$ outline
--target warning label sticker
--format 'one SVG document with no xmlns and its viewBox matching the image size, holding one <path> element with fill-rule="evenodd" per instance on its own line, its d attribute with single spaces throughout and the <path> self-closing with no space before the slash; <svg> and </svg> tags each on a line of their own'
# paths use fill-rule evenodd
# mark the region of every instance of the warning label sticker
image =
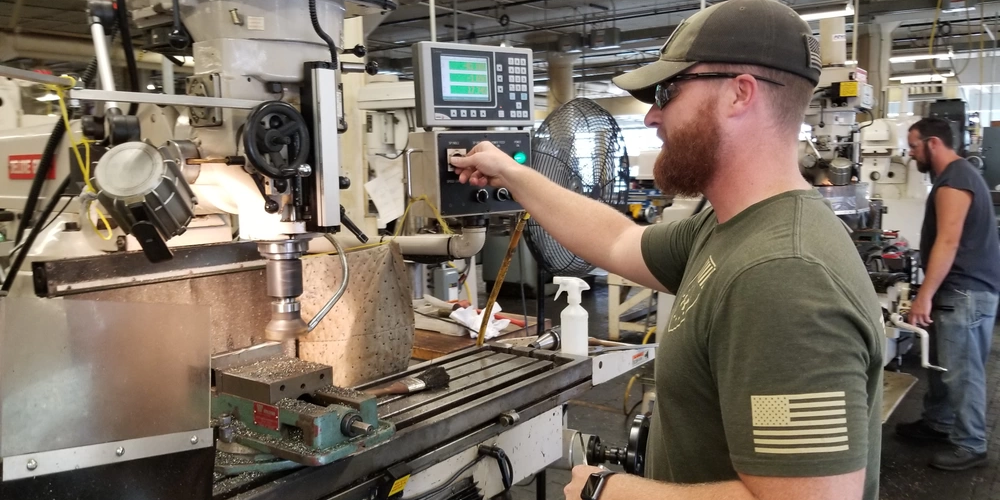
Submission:
<svg viewBox="0 0 1000 500">
<path fill-rule="evenodd" d="M 10 155 L 8 158 L 8 178 L 12 180 L 32 180 L 40 164 L 42 156 L 41 154 L 26 154 L 24 155 Z M 53 157 L 53 168 L 49 169 L 46 178 L 51 180 L 56 178 L 55 165 L 55 157 Z"/>
<path fill-rule="evenodd" d="M 268 405 L 263 403 L 255 402 L 253 410 L 254 416 L 254 423 L 259 426 L 276 431 L 280 429 L 279 410 L 276 406 Z"/>
<path fill-rule="evenodd" d="M 641 352 L 636 353 L 632 357 L 632 366 L 633 368 L 640 365 L 649 360 L 649 349 L 645 349 Z"/>
</svg>

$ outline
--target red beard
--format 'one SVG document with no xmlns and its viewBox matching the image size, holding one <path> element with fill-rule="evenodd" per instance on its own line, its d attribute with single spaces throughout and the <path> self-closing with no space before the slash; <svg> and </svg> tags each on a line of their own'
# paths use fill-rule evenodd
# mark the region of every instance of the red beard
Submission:
<svg viewBox="0 0 1000 500">
<path fill-rule="evenodd" d="M 666 136 L 665 147 L 658 156 L 654 168 L 654 177 L 657 187 L 666 194 L 685 196 L 697 196 L 703 194 L 705 189 L 715 176 L 721 155 L 718 146 L 721 136 L 719 123 L 714 117 L 711 102 L 705 102 L 692 122 L 679 128 L 673 133 Z"/>
</svg>

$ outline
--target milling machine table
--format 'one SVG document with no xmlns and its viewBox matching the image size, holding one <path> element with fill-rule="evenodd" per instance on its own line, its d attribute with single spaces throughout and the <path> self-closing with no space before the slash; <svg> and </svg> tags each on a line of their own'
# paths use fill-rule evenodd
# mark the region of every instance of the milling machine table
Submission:
<svg viewBox="0 0 1000 500">
<path fill-rule="evenodd" d="M 403 396 L 387 396 L 378 399 L 378 419 L 395 425 L 396 434 L 385 443 L 360 450 L 351 456 L 325 466 L 303 468 L 279 478 L 256 475 L 247 478 L 255 487 L 246 484 L 239 495 L 224 492 L 216 485 L 215 498 L 259 499 L 300 498 L 330 498 L 331 493 L 343 499 L 366 498 L 378 488 L 382 473 L 391 466 L 405 461 L 417 471 L 471 444 L 481 442 L 505 429 L 499 417 L 506 412 L 516 411 L 523 421 L 560 405 L 589 389 L 592 366 L 589 359 L 518 347 L 485 346 L 465 350 L 412 367 L 405 372 L 368 383 L 356 388 L 361 391 L 420 374 L 433 366 L 442 366 L 452 378 L 447 387 Z M 312 393 L 312 399 L 318 404 L 326 403 L 325 388 Z M 233 491 L 230 477 L 226 490 Z"/>
</svg>

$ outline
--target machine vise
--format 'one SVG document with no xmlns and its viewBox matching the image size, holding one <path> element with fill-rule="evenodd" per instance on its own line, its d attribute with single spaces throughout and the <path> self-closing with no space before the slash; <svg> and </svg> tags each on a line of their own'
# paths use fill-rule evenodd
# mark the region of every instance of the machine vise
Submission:
<svg viewBox="0 0 1000 500">
<path fill-rule="evenodd" d="M 255 451 L 271 455 L 275 458 L 310 466 L 324 465 L 388 440 L 395 432 L 394 424 L 378 419 L 376 397 L 361 392 L 340 388 L 329 384 L 332 377 L 332 367 L 293 358 L 277 357 L 216 371 L 216 387 L 212 402 L 212 413 L 221 441 L 238 444 Z"/>
</svg>

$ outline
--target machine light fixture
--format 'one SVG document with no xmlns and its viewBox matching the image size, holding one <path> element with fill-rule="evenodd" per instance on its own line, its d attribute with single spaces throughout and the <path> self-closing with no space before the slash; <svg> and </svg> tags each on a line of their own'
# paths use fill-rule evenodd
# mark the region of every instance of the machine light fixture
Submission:
<svg viewBox="0 0 1000 500">
<path fill-rule="evenodd" d="M 937 74 L 932 73 L 922 74 L 916 74 L 902 75 L 890 77 L 890 80 L 897 81 L 903 84 L 924 83 L 939 82 L 943 82 L 948 78 L 954 77 L 955 75 L 954 71 L 948 71 L 950 72 Z"/>
<path fill-rule="evenodd" d="M 54 93 L 50 92 L 36 98 L 37 101 L 44 102 L 49 102 L 58 101 L 60 97 Z"/>
<path fill-rule="evenodd" d="M 954 58 L 954 51 L 950 48 L 947 52 L 941 52 L 932 54 L 930 53 L 925 53 L 905 55 L 890 57 L 889 62 L 892 63 L 899 63 L 912 62 L 924 60 L 946 60 Z"/>
<path fill-rule="evenodd" d="M 826 10 L 803 12 L 799 14 L 802 19 L 806 21 L 813 21 L 830 18 L 849 16 L 854 14 L 854 9 L 852 3 L 846 3 L 843 8 L 838 9 L 836 8 Z"/>
</svg>

